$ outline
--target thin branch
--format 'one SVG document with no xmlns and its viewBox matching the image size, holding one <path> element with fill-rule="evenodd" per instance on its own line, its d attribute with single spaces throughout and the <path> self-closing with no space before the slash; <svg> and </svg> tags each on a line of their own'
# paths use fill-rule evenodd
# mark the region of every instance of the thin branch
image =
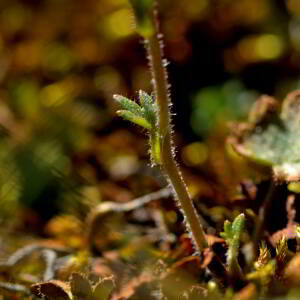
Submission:
<svg viewBox="0 0 300 300">
<path fill-rule="evenodd" d="M 109 201 L 101 203 L 97 206 L 93 208 L 87 218 L 86 225 L 87 223 L 87 237 L 88 245 L 91 246 L 92 241 L 94 232 L 94 228 L 97 220 L 102 216 L 107 213 L 112 212 L 117 212 L 119 213 L 124 212 L 128 212 L 143 206 L 152 201 L 160 199 L 169 197 L 172 193 L 171 188 L 167 187 L 160 190 L 143 196 L 126 203 L 121 203 L 109 202 Z"/>
<path fill-rule="evenodd" d="M 55 264 L 57 256 L 56 252 L 52 250 L 48 249 L 44 249 L 42 252 L 42 256 L 45 261 L 46 266 L 45 269 L 43 276 L 43 281 L 47 281 L 53 279 L 55 276 Z"/>
<path fill-rule="evenodd" d="M 0 289 L 3 289 L 10 292 L 14 292 L 21 293 L 26 295 L 30 295 L 31 294 L 28 288 L 20 284 L 16 284 L 5 282 L 0 282 Z"/>
<path fill-rule="evenodd" d="M 2 271 L 9 270 L 27 257 L 31 255 L 33 253 L 37 251 L 47 250 L 59 252 L 63 253 L 67 253 L 71 252 L 71 250 L 66 248 L 54 247 L 50 247 L 40 244 L 31 244 L 33 245 L 28 245 L 21 248 L 16 251 L 11 255 L 9 257 L 5 262 L 1 262 L 0 265 L 0 270 Z"/>
</svg>

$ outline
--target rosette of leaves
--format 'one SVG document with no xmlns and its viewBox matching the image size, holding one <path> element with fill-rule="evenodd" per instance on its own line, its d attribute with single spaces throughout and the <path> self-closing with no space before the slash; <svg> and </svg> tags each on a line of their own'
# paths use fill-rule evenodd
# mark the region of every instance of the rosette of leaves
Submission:
<svg viewBox="0 0 300 300">
<path fill-rule="evenodd" d="M 44 298 L 51 300 L 105 300 L 109 299 L 115 286 L 114 280 L 110 277 L 100 279 L 99 281 L 94 284 L 88 278 L 83 275 L 79 273 L 72 273 L 71 277 L 70 282 L 65 282 L 58 280 L 53 280 L 32 285 L 31 290 L 33 294 L 39 297 Z"/>
<path fill-rule="evenodd" d="M 256 164 L 267 167 L 271 169 L 275 180 L 281 181 L 292 182 L 300 180 L 300 91 L 294 91 L 285 98 L 281 106 L 274 98 L 267 96 L 262 96 L 253 106 L 250 112 L 248 123 L 241 123 L 233 125 L 234 136 L 229 140 L 237 152 Z"/>
<path fill-rule="evenodd" d="M 121 95 L 114 95 L 114 99 L 119 103 L 122 109 L 117 111 L 117 114 L 125 119 L 142 127 L 148 131 L 149 135 L 151 158 L 153 165 L 160 164 L 160 147 L 159 136 L 157 128 L 157 106 L 153 98 L 144 91 L 140 90 L 139 93 L 139 104 Z"/>
</svg>

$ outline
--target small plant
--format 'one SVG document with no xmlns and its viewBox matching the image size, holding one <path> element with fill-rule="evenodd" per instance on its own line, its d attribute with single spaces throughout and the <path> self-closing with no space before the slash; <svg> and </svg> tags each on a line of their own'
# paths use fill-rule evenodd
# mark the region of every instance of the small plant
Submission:
<svg viewBox="0 0 300 300">
<path fill-rule="evenodd" d="M 236 217 L 232 223 L 227 220 L 224 224 L 224 231 L 220 234 L 225 240 L 228 245 L 227 260 L 229 275 L 234 278 L 243 279 L 243 273 L 238 262 L 238 257 L 241 237 L 244 230 L 245 220 L 245 214 L 241 214 Z"/>
<path fill-rule="evenodd" d="M 139 94 L 140 105 L 133 101 L 119 95 L 113 96 L 120 104 L 122 109 L 117 112 L 123 118 L 143 127 L 149 131 L 150 144 L 152 163 L 160 165 L 168 181 L 171 185 L 174 191 L 174 195 L 177 200 L 185 218 L 186 224 L 195 244 L 196 249 L 201 252 L 208 246 L 202 226 L 200 217 L 197 213 L 190 197 L 178 166 L 175 160 L 175 152 L 173 144 L 170 107 L 171 107 L 169 88 L 165 66 L 166 62 L 163 58 L 163 44 L 158 27 L 157 11 L 154 1 L 139 1 L 135 0 L 131 1 L 136 17 L 138 31 L 144 38 L 152 73 L 154 94 L 153 98 L 141 90 Z"/>
<path fill-rule="evenodd" d="M 114 95 L 114 99 L 119 103 L 122 108 L 122 110 L 117 111 L 117 114 L 125 119 L 142 127 L 146 129 L 149 133 L 150 146 L 151 150 L 150 150 L 152 165 L 161 165 L 160 156 L 160 150 L 159 135 L 156 127 L 157 123 L 157 106 L 152 97 L 146 93 L 140 90 L 139 95 L 140 105 L 133 101 L 123 96 L 119 95 Z"/>
</svg>

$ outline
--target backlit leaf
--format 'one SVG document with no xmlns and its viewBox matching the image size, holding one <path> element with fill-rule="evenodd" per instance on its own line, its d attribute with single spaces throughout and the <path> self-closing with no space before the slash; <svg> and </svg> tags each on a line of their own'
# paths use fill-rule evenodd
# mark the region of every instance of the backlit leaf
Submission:
<svg viewBox="0 0 300 300">
<path fill-rule="evenodd" d="M 282 104 L 281 110 L 278 114 L 275 100 L 265 96 L 259 99 L 252 110 L 249 116 L 249 123 L 239 127 L 243 128 L 232 141 L 232 145 L 236 151 L 250 160 L 260 165 L 270 166 L 277 180 L 291 182 L 300 180 L 300 90 L 289 94 Z"/>
<path fill-rule="evenodd" d="M 117 111 L 117 113 L 120 117 L 124 118 L 124 119 L 136 124 L 149 130 L 151 129 L 151 125 L 145 118 L 138 116 L 131 112 L 126 110 L 121 110 Z"/>
</svg>

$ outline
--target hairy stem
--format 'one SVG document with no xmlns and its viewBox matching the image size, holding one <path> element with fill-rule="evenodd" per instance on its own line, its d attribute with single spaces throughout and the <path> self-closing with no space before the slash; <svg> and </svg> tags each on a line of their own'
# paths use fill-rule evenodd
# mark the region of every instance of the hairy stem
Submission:
<svg viewBox="0 0 300 300">
<path fill-rule="evenodd" d="M 158 127 L 161 150 L 161 165 L 169 182 L 171 183 L 184 214 L 189 231 L 192 233 L 194 241 L 198 251 L 202 252 L 208 246 L 201 223 L 200 218 L 197 213 L 193 204 L 192 200 L 189 195 L 185 184 L 174 158 L 174 154 L 172 136 L 170 121 L 171 121 L 170 112 L 170 103 L 168 87 L 167 74 L 164 67 L 163 52 L 163 46 L 158 29 L 157 10 L 153 8 L 152 17 L 154 32 L 152 35 L 146 39 L 146 47 L 147 51 L 153 78 L 153 85 L 158 107 Z"/>
</svg>

